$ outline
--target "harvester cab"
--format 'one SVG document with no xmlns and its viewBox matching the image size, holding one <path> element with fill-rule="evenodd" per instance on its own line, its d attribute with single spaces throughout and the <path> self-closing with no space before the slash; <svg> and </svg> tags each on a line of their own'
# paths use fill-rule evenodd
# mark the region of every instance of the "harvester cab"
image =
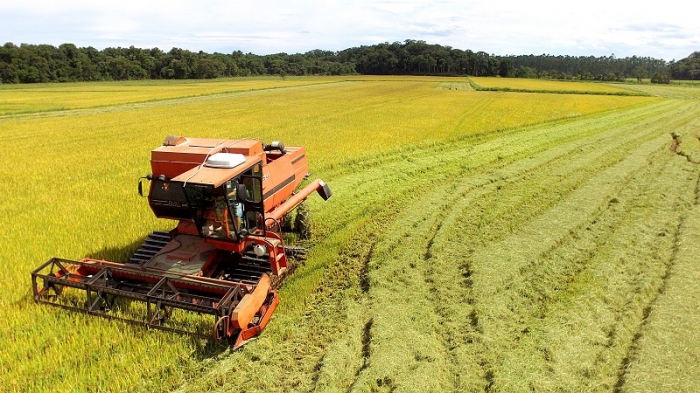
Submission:
<svg viewBox="0 0 700 393">
<path fill-rule="evenodd" d="M 34 301 L 146 325 L 159 329 L 182 332 L 213 339 L 237 348 L 262 331 L 278 304 L 278 296 L 272 285 L 271 277 L 280 277 L 289 265 L 281 227 L 287 214 L 315 191 L 326 201 L 332 194 L 328 185 L 319 179 L 297 191 L 308 173 L 305 149 L 301 147 L 285 147 L 280 141 L 267 145 L 256 139 L 231 140 L 175 137 L 170 135 L 151 155 L 151 173 L 139 179 L 138 192 L 144 197 L 143 180 L 149 181 L 148 204 L 157 217 L 175 220 L 179 223 L 170 232 L 152 232 L 126 264 L 86 258 L 77 262 L 54 257 L 32 272 Z M 214 316 L 210 333 L 189 330 L 172 322 L 181 310 Z M 121 299 L 146 303 L 146 312 L 142 320 L 110 312 Z M 75 306 L 76 301 L 62 301 L 64 292 L 84 293 L 84 307 Z"/>
</svg>

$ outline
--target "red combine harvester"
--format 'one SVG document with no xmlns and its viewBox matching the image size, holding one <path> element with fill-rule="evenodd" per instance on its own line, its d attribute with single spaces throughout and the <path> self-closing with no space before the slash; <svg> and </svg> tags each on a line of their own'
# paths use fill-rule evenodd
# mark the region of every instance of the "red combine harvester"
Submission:
<svg viewBox="0 0 700 393">
<path fill-rule="evenodd" d="M 139 180 L 138 191 L 143 196 L 142 179 L 150 180 L 149 204 L 156 217 L 178 220 L 178 225 L 169 232 L 155 232 L 149 235 L 127 264 L 86 258 L 78 262 L 54 257 L 31 273 L 35 301 L 166 330 L 186 333 L 215 340 L 236 349 L 263 330 L 279 302 L 278 295 L 272 286 L 271 277 L 279 277 L 287 268 L 289 249 L 284 246 L 281 228 L 286 215 L 315 191 L 326 201 L 332 194 L 327 184 L 318 179 L 296 193 L 296 188 L 308 175 L 308 166 L 304 147 L 285 147 L 280 141 L 267 145 L 256 139 L 225 140 L 168 136 L 161 147 L 152 150 L 151 161 L 152 173 Z M 213 315 L 214 323 L 205 330 L 186 328 L 187 312 Z"/>
</svg>

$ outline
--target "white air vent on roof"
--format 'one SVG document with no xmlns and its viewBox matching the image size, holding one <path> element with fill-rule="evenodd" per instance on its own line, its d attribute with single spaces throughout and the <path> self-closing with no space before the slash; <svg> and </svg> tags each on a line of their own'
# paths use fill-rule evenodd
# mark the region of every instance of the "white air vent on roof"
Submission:
<svg viewBox="0 0 700 393">
<path fill-rule="evenodd" d="M 245 162 L 245 156 L 241 154 L 225 153 L 216 153 L 207 159 L 204 165 L 208 167 L 219 168 L 233 168 Z"/>
</svg>

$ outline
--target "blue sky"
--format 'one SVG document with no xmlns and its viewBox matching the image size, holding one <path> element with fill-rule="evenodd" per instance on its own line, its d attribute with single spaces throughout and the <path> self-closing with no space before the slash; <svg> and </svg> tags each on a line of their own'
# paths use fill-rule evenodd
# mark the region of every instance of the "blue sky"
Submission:
<svg viewBox="0 0 700 393">
<path fill-rule="evenodd" d="M 345 1 L 247 1 L 231 0 L 109 1 L 0 1 L 0 42 L 61 45 L 67 43 L 98 48 L 134 46 L 144 48 L 158 47 L 166 51 L 174 47 L 197 51 L 229 53 L 235 50 L 260 54 L 305 52 L 313 49 L 340 50 L 356 46 L 411 39 L 499 55 L 518 54 L 588 55 L 625 57 L 635 55 L 673 60 L 683 58 L 700 49 L 700 2 L 672 0 L 650 3 L 638 1 L 588 0 L 584 2 L 554 1 L 437 0 L 431 1 L 365 0 Z"/>
</svg>

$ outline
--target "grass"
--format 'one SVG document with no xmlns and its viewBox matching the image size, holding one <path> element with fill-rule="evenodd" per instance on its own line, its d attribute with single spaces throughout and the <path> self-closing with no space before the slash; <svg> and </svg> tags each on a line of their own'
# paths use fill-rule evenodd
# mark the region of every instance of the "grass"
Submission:
<svg viewBox="0 0 700 393">
<path fill-rule="evenodd" d="M 685 85 L 678 86 L 674 85 L 648 84 L 650 85 L 628 85 L 627 87 L 633 90 L 637 90 L 646 94 L 659 97 L 679 99 L 700 99 L 700 90 L 699 86 Z"/>
<path fill-rule="evenodd" d="M 7 144 L 0 172 L 7 186 L 0 191 L 0 258 L 7 266 L 0 273 L 0 315 L 6 323 L 0 330 L 0 385 L 6 391 L 233 391 L 521 391 L 592 391 L 635 390 L 634 381 L 641 377 L 661 383 L 671 375 L 690 375 L 681 363 L 654 364 L 660 345 L 645 340 L 663 336 L 663 320 L 653 321 L 666 310 L 687 310 L 693 305 L 672 294 L 677 281 L 691 268 L 692 248 L 684 254 L 678 244 L 692 244 L 699 168 L 695 161 L 699 105 L 692 99 L 467 91 L 449 88 L 464 83 L 459 79 L 406 77 L 356 77 L 342 80 L 319 78 L 304 85 L 137 103 L 136 95 L 126 106 L 118 94 L 106 107 L 6 116 L 0 120 L 0 132 Z M 281 288 L 281 305 L 262 336 L 236 353 L 225 352 L 206 342 L 33 304 L 29 292 L 29 272 L 53 255 L 75 259 L 88 255 L 124 261 L 148 232 L 173 225 L 153 218 L 144 200 L 135 195 L 135 179 L 148 172 L 148 154 L 168 134 L 220 137 L 252 136 L 307 146 L 311 170 L 330 184 L 335 196 L 327 202 L 309 199 L 317 228 L 310 254 Z M 683 336 L 673 335 L 678 348 L 689 343 Z M 680 326 L 693 327 L 692 312 Z M 66 93 L 66 100 L 77 100 L 79 93 Z"/>
<path fill-rule="evenodd" d="M 700 347 L 688 343 L 696 342 L 700 339 L 696 328 L 699 322 L 696 310 L 700 300 L 700 293 L 696 284 L 699 278 L 696 264 L 700 241 L 700 223 L 695 219 L 700 211 L 700 179 L 695 188 L 695 202 L 688 212 L 679 220 L 676 235 L 673 239 L 675 252 L 662 275 L 664 281 L 653 301 L 645 311 L 645 319 L 638 333 L 638 339 L 632 347 L 625 363 L 626 367 L 622 370 L 621 377 L 620 391 L 629 392 L 644 390 L 662 392 L 693 391 L 700 383 L 697 362 L 700 357 Z M 699 121 L 694 121 L 674 132 L 674 139 L 679 142 L 674 147 L 675 152 L 690 163 L 700 164 L 700 141 L 698 129 Z"/>
<path fill-rule="evenodd" d="M 697 86 L 700 85 L 700 80 L 673 80 L 672 79 L 671 84 L 678 85 L 693 85 Z"/>
<path fill-rule="evenodd" d="M 556 127 L 540 127 L 523 135 L 507 135 L 497 140 L 498 148 L 487 143 L 472 148 L 461 144 L 440 151 L 447 161 L 463 162 L 463 173 L 445 175 L 453 181 L 420 193 L 391 221 L 395 223 L 383 231 L 369 261 L 370 288 L 365 298 L 358 302 L 365 311 L 352 310 L 352 315 L 365 316 L 350 327 L 356 334 L 371 322 L 370 357 L 366 357 L 357 337 L 340 337 L 341 344 L 333 344 L 342 354 L 326 353 L 322 365 L 331 371 L 346 370 L 345 378 L 334 377 L 324 383 L 342 381 L 326 390 L 335 392 L 348 386 L 341 383 L 357 375 L 352 385 L 359 391 L 385 390 L 406 391 L 472 391 L 492 389 L 496 391 L 547 390 L 588 390 L 591 384 L 601 383 L 595 390 L 613 390 L 617 367 L 596 366 L 595 356 L 578 365 L 576 357 L 582 349 L 596 356 L 597 347 L 590 339 L 606 325 L 585 315 L 570 316 L 569 329 L 578 325 L 580 330 L 556 331 L 561 321 L 574 306 L 587 304 L 567 297 L 565 283 L 589 275 L 575 266 L 588 264 L 623 275 L 628 271 L 602 258 L 591 262 L 588 253 L 607 248 L 600 243 L 616 229 L 606 225 L 627 215 L 621 211 L 616 218 L 598 223 L 603 230 L 595 235 L 597 244 L 576 235 L 599 217 L 619 190 L 629 186 L 627 177 L 648 165 L 647 160 L 657 155 L 678 165 L 677 157 L 666 153 L 668 135 L 662 135 L 668 107 L 655 109 L 655 128 L 632 132 L 633 124 L 610 117 Z M 612 316 L 630 306 L 626 303 L 607 305 L 607 298 L 629 299 L 631 287 L 604 293 L 604 286 L 595 294 L 603 299 L 599 313 Z M 554 344 L 571 333 L 577 338 L 567 345 L 551 349 L 541 346 L 551 340 Z M 599 381 L 604 375 L 585 375 L 585 368 L 598 367 L 608 373 L 607 380 Z M 346 367 L 348 348 L 355 346 L 355 369 Z M 656 220 L 679 206 L 671 204 L 648 221 L 659 226 Z M 579 290 L 586 295 L 599 283 L 582 281 Z M 646 258 L 657 270 L 665 265 L 655 260 L 653 247 Z M 580 367 L 580 377 L 566 374 L 571 366 Z M 664 200 L 643 207 L 643 211 L 666 205 Z M 617 251 L 628 239 L 618 239 L 611 247 Z M 429 166 L 434 154 L 426 154 L 421 163 Z M 639 272 L 633 280 L 654 279 Z M 651 173 L 638 180 L 647 185 Z M 649 233 L 650 242 L 656 241 L 657 233 Z M 546 309 L 563 308 L 546 316 Z M 672 110 L 676 116 L 688 107 Z M 648 191 L 657 198 L 664 192 Z M 344 362 L 331 364 L 330 359 L 340 359 Z M 693 181 L 686 173 L 683 182 Z M 445 167 L 436 162 L 436 171 Z"/>
<path fill-rule="evenodd" d="M 621 95 L 625 96 L 636 95 L 646 95 L 641 91 L 625 88 L 615 85 L 586 82 L 574 82 L 550 80 L 515 78 L 481 77 L 470 77 L 469 82 L 474 89 L 481 91 L 529 92 L 567 94 Z"/>
</svg>

